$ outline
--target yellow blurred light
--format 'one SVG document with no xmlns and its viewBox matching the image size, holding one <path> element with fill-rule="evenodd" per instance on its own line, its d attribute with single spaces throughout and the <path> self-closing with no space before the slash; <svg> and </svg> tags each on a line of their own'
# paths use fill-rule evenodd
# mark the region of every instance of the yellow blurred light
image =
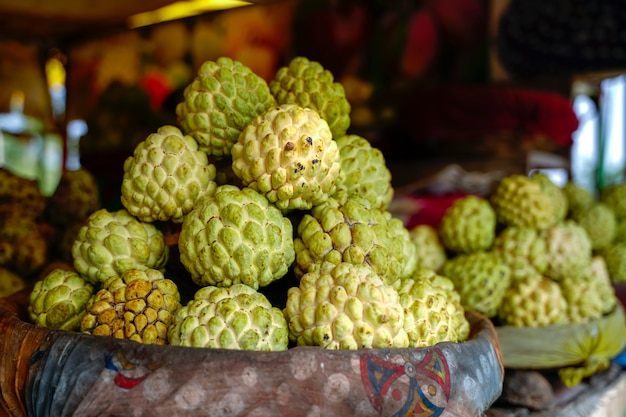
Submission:
<svg viewBox="0 0 626 417">
<path fill-rule="evenodd" d="M 49 88 L 64 86 L 65 84 L 66 71 L 63 64 L 59 59 L 55 58 L 50 58 L 46 63 L 45 72 L 46 70 L 46 76 Z"/>
<path fill-rule="evenodd" d="M 236 0 L 184 0 L 163 7 L 156 10 L 141 13 L 131 16 L 128 21 L 129 27 L 133 29 L 158 23 L 168 21 L 194 16 L 211 11 L 224 10 L 252 4 L 250 1 Z"/>
</svg>

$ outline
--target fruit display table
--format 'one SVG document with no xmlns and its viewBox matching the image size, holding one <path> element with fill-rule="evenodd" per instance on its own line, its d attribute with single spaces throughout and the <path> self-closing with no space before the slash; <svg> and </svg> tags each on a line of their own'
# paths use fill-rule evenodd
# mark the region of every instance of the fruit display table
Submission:
<svg viewBox="0 0 626 417">
<path fill-rule="evenodd" d="M 469 340 L 462 343 L 443 342 L 432 347 L 415 349 L 377 349 L 333 351 L 314 347 L 300 347 L 281 352 L 259 352 L 149 345 L 134 342 L 37 327 L 23 321 L 28 298 L 28 289 L 0 300 L 0 415 L 7 416 L 171 415 L 184 416 L 197 414 L 232 416 L 307 416 L 314 415 L 337 416 L 406 416 L 411 415 L 469 417 L 480 416 L 501 393 L 503 370 L 499 347 L 494 328 L 489 321 L 474 313 L 468 314 L 472 332 Z"/>
</svg>

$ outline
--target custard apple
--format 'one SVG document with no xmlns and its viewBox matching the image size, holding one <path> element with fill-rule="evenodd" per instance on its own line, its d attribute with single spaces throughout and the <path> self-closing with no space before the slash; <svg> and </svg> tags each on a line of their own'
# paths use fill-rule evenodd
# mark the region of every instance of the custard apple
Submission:
<svg viewBox="0 0 626 417">
<path fill-rule="evenodd" d="M 118 276 L 112 276 L 102 284 L 102 288 L 97 292 L 87 305 L 87 311 L 80 323 L 80 331 L 97 336 L 112 336 L 119 339 L 128 339 L 147 344 L 156 344 L 163 345 L 167 344 L 167 332 L 176 311 L 181 308 L 179 291 L 175 282 L 165 277 L 162 272 L 154 269 L 139 270 L 130 268 Z"/>
<path fill-rule="evenodd" d="M 4 168 L 0 168 L 0 217 L 4 217 L 8 211 L 12 211 L 16 204 L 19 208 L 20 216 L 30 219 L 34 219 L 38 218 L 44 213 L 46 205 L 46 197 L 41 193 L 37 181 L 24 178 Z"/>
<path fill-rule="evenodd" d="M 612 281 L 618 283 L 626 283 L 626 243 L 620 243 L 613 243 L 601 251 L 600 254 L 604 257 L 609 274 Z"/>
<path fill-rule="evenodd" d="M 461 303 L 460 295 L 456 291 L 451 280 L 428 269 L 418 269 L 414 274 L 407 278 L 400 279 L 397 287 L 400 303 L 403 307 L 405 316 L 404 327 L 409 338 L 409 347 L 421 347 L 432 346 L 437 343 L 446 341 L 453 342 L 463 342 L 469 337 L 470 325 L 465 316 L 465 311 Z"/>
<path fill-rule="evenodd" d="M 608 186 L 600 191 L 599 197 L 599 201 L 610 207 L 614 212 L 617 219 L 620 220 L 626 218 L 626 181 Z"/>
<path fill-rule="evenodd" d="M 289 340 L 286 320 L 281 310 L 273 306 L 263 294 L 244 284 L 235 284 L 229 287 L 206 286 L 198 290 L 191 301 L 177 311 L 168 331 L 169 344 L 176 345 L 198 347 L 264 351 L 281 351 L 287 349 Z"/>
<path fill-rule="evenodd" d="M 596 201 L 594 194 L 589 190 L 576 183 L 571 180 L 569 180 L 562 189 L 568 201 L 568 214 L 570 217 L 581 210 L 590 206 Z"/>
<path fill-rule="evenodd" d="M 27 287 L 27 283 L 24 279 L 8 268 L 0 265 L 0 298 L 7 297 L 24 289 Z"/>
<path fill-rule="evenodd" d="M 233 185 L 224 185 L 217 188 L 214 196 L 199 200 L 197 207 L 188 214 L 183 221 L 178 243 L 181 262 L 190 273 L 193 280 L 198 286 L 229 286 L 242 283 L 255 289 L 266 286 L 286 274 L 295 257 L 293 238 L 293 227 L 290 221 L 262 195 L 247 186 L 241 189 Z"/>
<path fill-rule="evenodd" d="M 140 221 L 124 209 L 109 211 L 104 208 L 91 214 L 88 218 L 86 224 L 82 226 L 72 247 L 72 254 L 74 266 L 78 273 L 91 283 L 97 285 L 104 282 L 111 276 L 118 276 L 131 268 L 140 270 L 151 269 L 163 270 L 169 258 L 169 248 L 165 243 L 164 235 L 155 225 Z"/>
<path fill-rule="evenodd" d="M 616 226 L 615 235 L 612 243 L 626 243 L 626 218 L 622 218 L 624 219 L 616 220 Z"/>
<path fill-rule="evenodd" d="M 572 323 L 583 323 L 600 318 L 604 315 L 612 311 L 618 300 L 611 282 L 609 273 L 604 258 L 600 256 L 594 256 L 589 267 L 581 277 L 573 278 L 565 278 L 558 282 L 567 303 L 568 321 Z"/>
<path fill-rule="evenodd" d="M 512 280 L 522 280 L 529 276 L 540 275 L 544 273 L 547 268 L 548 262 L 547 244 L 542 235 L 538 230 L 527 227 L 523 227 L 509 226 L 500 231 L 497 235 L 493 247 L 493 252 L 501 258 L 510 267 Z"/>
<path fill-rule="evenodd" d="M 336 265 L 331 263 L 320 264 L 301 277 L 298 287 L 289 288 L 284 312 L 289 328 L 289 337 L 300 346 L 319 346 L 329 349 L 349 349 L 409 347 L 408 335 L 404 329 L 404 312 L 395 289 L 386 283 L 368 266 L 342 262 Z"/>
<path fill-rule="evenodd" d="M 326 201 L 335 191 L 341 165 L 339 151 L 326 122 L 313 110 L 290 104 L 286 104 L 271 109 L 255 119 L 245 128 L 232 148 L 232 167 L 235 174 L 246 185 L 265 195 L 269 201 L 282 210 L 298 209 L 307 210 Z"/>
<path fill-rule="evenodd" d="M 22 216 L 21 207 L 12 202 L 11 209 L 0 216 L 0 257 L 4 261 L 0 264 L 10 268 L 14 272 L 24 278 L 28 279 L 39 271 L 48 261 L 50 249 L 47 229 L 46 224 L 27 216 Z"/>
<path fill-rule="evenodd" d="M 521 226 L 539 229 L 546 229 L 559 222 L 563 207 L 557 207 L 555 196 L 545 189 L 555 190 L 545 186 L 542 182 L 520 174 L 514 174 L 501 179 L 490 198 L 499 223 L 505 226 Z"/>
<path fill-rule="evenodd" d="M 597 251 L 609 246 L 613 241 L 617 232 L 617 222 L 616 217 L 612 209 L 606 204 L 599 202 L 594 202 L 589 206 L 576 212 L 572 217 L 580 226 L 584 228 L 591 242 L 592 250 Z"/>
<path fill-rule="evenodd" d="M 304 57 L 300 56 L 292 59 L 288 65 L 279 69 L 274 78 L 269 84 L 270 91 L 278 104 L 294 104 L 315 110 L 329 125 L 333 138 L 338 139 L 345 135 L 350 125 L 350 115 L 351 107 L 346 97 L 344 87 L 338 82 L 334 82 L 334 78 L 331 72 L 323 67 L 319 62 L 311 61 Z"/>
<path fill-rule="evenodd" d="M 544 273 L 547 277 L 558 280 L 568 277 L 574 278 L 581 276 L 590 264 L 592 256 L 592 249 L 591 242 L 584 228 L 573 220 L 568 219 L 553 226 L 542 232 L 542 235 L 546 243 L 548 258 L 548 264 Z"/>
<path fill-rule="evenodd" d="M 80 168 L 76 170 L 64 170 L 61 176 L 59 184 L 53 193 L 47 201 L 45 210 L 46 218 L 51 223 L 59 227 L 85 219 L 91 214 L 101 208 L 100 193 L 95 177 L 91 172 L 84 168 Z"/>
<path fill-rule="evenodd" d="M 295 274 L 301 276 L 309 271 L 312 265 L 327 262 L 334 264 L 345 262 L 368 265 L 388 284 L 392 284 L 397 279 L 410 275 L 415 269 L 417 261 L 417 250 L 411 239 L 409 232 L 400 219 L 392 217 L 390 213 L 382 209 L 371 208 L 368 201 L 358 197 L 350 197 L 342 204 L 332 198 L 322 205 L 317 206 L 303 216 L 298 226 L 294 245 L 296 253 Z"/>
<path fill-rule="evenodd" d="M 495 212 L 487 199 L 473 195 L 468 195 L 454 201 L 444 212 L 438 227 L 441 242 L 448 251 L 456 253 L 466 253 L 489 250 L 493 244 L 495 238 L 497 221 Z"/>
<path fill-rule="evenodd" d="M 30 296 L 28 310 L 31 321 L 35 324 L 51 328 L 73 331 L 79 330 L 80 322 L 86 311 L 86 305 L 94 293 L 94 286 L 81 277 L 76 271 L 59 268 L 55 268 L 42 279 L 36 282 Z"/>
<path fill-rule="evenodd" d="M 270 91 L 267 82 L 242 63 L 227 57 L 221 57 L 214 61 L 206 61 L 200 67 L 195 78 L 184 90 L 184 101 L 178 104 L 176 108 L 177 120 L 184 133 L 191 136 L 198 142 L 200 150 L 217 158 L 228 156 L 241 131 L 256 117 L 275 105 L 275 100 Z"/>
<path fill-rule="evenodd" d="M 442 269 L 442 275 L 451 279 L 461 298 L 461 302 L 466 310 L 473 310 L 481 313 L 488 318 L 494 317 L 506 290 L 511 282 L 511 272 L 509 267 L 493 252 L 478 251 L 466 254 L 459 254 L 447 260 Z"/>
<path fill-rule="evenodd" d="M 552 201 L 552 204 L 555 208 L 555 214 L 557 222 L 564 220 L 566 218 L 569 211 L 568 198 L 563 189 L 552 181 L 544 172 L 537 171 L 532 173 L 530 177 L 532 180 L 540 183 L 542 187 L 542 191 L 548 195 Z"/>
<path fill-rule="evenodd" d="M 387 209 L 393 197 L 394 192 L 391 181 L 391 174 L 387 166 L 382 151 L 372 146 L 368 140 L 358 135 L 351 134 L 340 137 L 336 141 L 340 153 L 341 165 L 340 177 L 337 184 L 337 192 L 332 196 L 340 201 L 345 196 L 357 195 L 370 201 L 372 207 L 376 208 Z"/>
<path fill-rule="evenodd" d="M 195 202 L 201 195 L 214 193 L 216 186 L 215 179 L 216 173 L 214 165 L 208 163 L 207 155 L 198 149 L 197 143 L 191 136 L 183 135 L 177 127 L 167 125 L 161 127 L 136 146 L 132 155 L 125 160 L 123 168 L 124 172 L 121 189 L 121 202 L 131 215 L 136 216 L 141 222 L 170 221 L 182 224 L 183 217 L 191 211 Z"/>
<path fill-rule="evenodd" d="M 436 228 L 429 224 L 420 224 L 409 229 L 410 238 L 416 248 L 416 269 L 430 269 L 436 272 L 440 270 L 448 257 L 445 249 L 441 242 Z"/>
<path fill-rule="evenodd" d="M 534 275 L 522 280 L 514 281 L 506 291 L 499 307 L 497 317 L 502 324 L 520 327 L 537 327 L 555 324 L 567 323 L 567 303 L 557 282 L 544 276 Z"/>
</svg>

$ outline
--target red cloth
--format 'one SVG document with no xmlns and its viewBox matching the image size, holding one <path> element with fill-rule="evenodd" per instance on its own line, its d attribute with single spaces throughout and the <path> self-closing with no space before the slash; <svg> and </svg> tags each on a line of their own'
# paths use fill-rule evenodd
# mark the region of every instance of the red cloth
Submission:
<svg viewBox="0 0 626 417">
<path fill-rule="evenodd" d="M 548 92 L 509 87 L 462 86 L 464 87 L 446 87 L 414 91 L 402 105 L 400 119 L 415 141 L 434 138 L 464 138 L 506 130 L 515 130 L 544 135 L 560 144 L 568 146 L 572 144 L 572 133 L 578 128 L 578 120 L 569 99 L 559 94 Z"/>
</svg>

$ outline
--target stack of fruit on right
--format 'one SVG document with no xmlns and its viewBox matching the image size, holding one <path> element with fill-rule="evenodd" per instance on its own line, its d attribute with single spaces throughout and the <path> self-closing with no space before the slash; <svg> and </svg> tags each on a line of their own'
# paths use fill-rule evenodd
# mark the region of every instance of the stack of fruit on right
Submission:
<svg viewBox="0 0 626 417">
<path fill-rule="evenodd" d="M 548 326 L 570 325 L 572 329 L 600 321 L 611 315 L 619 315 L 617 323 L 623 323 L 623 312 L 613 284 L 626 282 L 626 182 L 605 187 L 597 196 L 572 181 L 560 188 L 544 172 L 536 171 L 529 175 L 516 174 L 505 177 L 498 182 L 489 196 L 468 195 L 454 201 L 444 213 L 438 226 L 420 225 L 410 230 L 419 249 L 429 247 L 430 254 L 420 257 L 431 262 L 430 267 L 452 280 L 465 308 L 479 311 L 492 320 L 497 328 L 535 328 L 545 347 L 555 342 L 549 333 L 541 333 L 542 329 L 556 329 Z M 590 345 L 594 344 L 593 338 L 610 339 L 611 349 L 604 355 L 595 355 L 591 365 L 581 358 L 581 366 L 560 374 L 565 385 L 574 385 L 595 372 L 608 368 L 611 357 L 624 348 L 624 326 L 618 326 L 618 332 L 612 331 L 611 335 L 588 335 Z M 506 352 L 503 348 L 505 367 L 507 362 Z"/>
</svg>

